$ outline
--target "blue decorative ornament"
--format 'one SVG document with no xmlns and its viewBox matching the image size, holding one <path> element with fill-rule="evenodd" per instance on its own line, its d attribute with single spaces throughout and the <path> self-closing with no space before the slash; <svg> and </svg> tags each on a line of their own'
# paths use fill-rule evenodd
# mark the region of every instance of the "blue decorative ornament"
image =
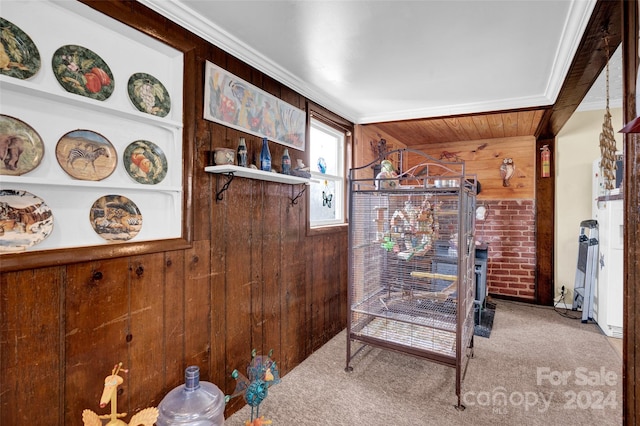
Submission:
<svg viewBox="0 0 640 426">
<path fill-rule="evenodd" d="M 326 160 L 322 157 L 320 157 L 317 162 L 318 170 L 323 174 L 327 173 L 326 172 L 327 167 Z"/>
<path fill-rule="evenodd" d="M 237 370 L 234 370 L 231 375 L 236 381 L 236 386 L 233 394 L 225 397 L 227 401 L 232 398 L 241 395 L 251 408 L 251 423 L 254 419 L 259 417 L 259 406 L 264 399 L 268 396 L 268 388 L 271 386 L 280 382 L 279 372 L 275 361 L 271 359 L 273 350 L 270 351 L 268 356 L 260 355 L 256 355 L 256 349 L 251 352 L 252 359 L 247 368 L 247 375 L 245 376 Z"/>
</svg>

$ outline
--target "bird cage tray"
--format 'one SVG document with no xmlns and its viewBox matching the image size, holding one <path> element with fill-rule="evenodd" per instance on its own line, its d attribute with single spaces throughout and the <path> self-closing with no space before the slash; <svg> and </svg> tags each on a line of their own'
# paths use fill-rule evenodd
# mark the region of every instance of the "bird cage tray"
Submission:
<svg viewBox="0 0 640 426">
<path fill-rule="evenodd" d="M 455 332 L 450 332 L 435 328 L 431 328 L 387 318 L 375 318 L 364 327 L 358 333 L 351 333 L 356 336 L 361 337 L 365 336 L 411 348 L 433 352 L 443 355 L 454 357 L 456 353 L 456 337 Z"/>
<path fill-rule="evenodd" d="M 456 303 L 452 300 L 440 301 L 424 297 L 419 291 L 415 291 L 408 295 L 404 294 L 389 296 L 386 290 L 373 295 L 369 298 L 352 306 L 351 311 L 365 321 L 374 317 L 433 328 L 448 332 L 455 333 L 456 327 Z"/>
</svg>

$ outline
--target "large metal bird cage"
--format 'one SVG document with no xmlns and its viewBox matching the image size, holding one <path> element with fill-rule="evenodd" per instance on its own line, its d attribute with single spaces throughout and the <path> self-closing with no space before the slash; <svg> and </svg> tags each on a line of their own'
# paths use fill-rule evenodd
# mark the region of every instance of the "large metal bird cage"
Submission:
<svg viewBox="0 0 640 426">
<path fill-rule="evenodd" d="M 378 174 L 374 177 L 364 177 L 382 158 L 364 166 L 350 170 L 349 207 L 349 262 L 347 362 L 346 371 L 352 370 L 350 363 L 360 350 L 369 345 L 403 352 L 456 368 L 457 408 L 461 409 L 461 386 L 468 360 L 473 354 L 475 281 L 475 241 L 473 233 L 475 216 L 476 178 L 465 174 L 464 162 L 447 162 L 435 159 L 419 151 L 403 149 L 386 153 L 385 157 L 395 159 L 394 172 Z"/>
</svg>

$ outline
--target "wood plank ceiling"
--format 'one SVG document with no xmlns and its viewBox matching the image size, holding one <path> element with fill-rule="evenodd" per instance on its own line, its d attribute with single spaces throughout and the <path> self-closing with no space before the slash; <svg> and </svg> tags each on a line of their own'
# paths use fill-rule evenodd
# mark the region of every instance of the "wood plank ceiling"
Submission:
<svg viewBox="0 0 640 426">
<path fill-rule="evenodd" d="M 369 133 L 374 132 L 381 138 L 391 141 L 395 140 L 410 147 L 435 143 L 466 141 L 510 137 L 535 135 L 546 109 L 528 110 L 491 113 L 461 116 L 442 117 L 379 123 L 363 126 Z"/>
<path fill-rule="evenodd" d="M 445 117 L 440 117 L 368 124 L 362 125 L 368 135 L 375 134 L 389 141 L 396 141 L 409 147 L 414 147 L 432 143 L 453 142 L 517 136 L 533 136 L 537 138 L 554 138 L 578 107 L 604 68 L 607 62 L 621 42 L 621 6 L 619 1 L 598 0 L 555 104 L 537 108 Z M 609 58 L 606 54 L 605 34 L 608 39 Z"/>
</svg>

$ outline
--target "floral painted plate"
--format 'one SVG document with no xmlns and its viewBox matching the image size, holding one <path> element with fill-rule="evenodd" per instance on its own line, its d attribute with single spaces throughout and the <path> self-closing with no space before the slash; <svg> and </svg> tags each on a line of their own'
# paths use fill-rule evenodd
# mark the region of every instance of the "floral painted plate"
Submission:
<svg viewBox="0 0 640 426">
<path fill-rule="evenodd" d="M 123 160 L 124 166 L 129 175 L 136 181 L 142 184 L 156 184 L 162 181 L 165 177 L 167 172 L 168 166 L 167 160 L 162 150 L 155 144 L 149 141 L 143 140 L 137 140 L 126 147 L 123 156 Z"/>
<path fill-rule="evenodd" d="M 170 96 L 164 85 L 153 76 L 145 73 L 135 73 L 129 78 L 128 85 L 128 92 L 130 100 L 137 109 L 143 112 L 161 117 L 165 117 L 169 113 L 171 106 Z"/>
<path fill-rule="evenodd" d="M 31 126 L 20 120 L 6 115 L 0 114 L 0 175 L 21 175 L 35 169 L 40 163 L 44 154 L 44 144 L 40 136 Z"/>
<path fill-rule="evenodd" d="M 35 75 L 40 68 L 41 63 L 39 51 L 30 37 L 18 27 L 9 21 L 0 17 L 0 74 L 9 76 L 20 79 L 27 79 Z"/>
<path fill-rule="evenodd" d="M 52 58 L 52 63 L 53 71 L 58 81 L 65 90 L 71 93 L 80 95 L 103 101 L 110 97 L 114 89 L 114 77 L 108 65 L 94 52 L 81 46 L 73 45 L 66 45 L 57 49 Z"/>
<path fill-rule="evenodd" d="M 53 215 L 51 210 L 41 198 L 26 191 L 6 189 L 0 191 L 0 237 L 0 252 L 12 252 L 24 250 L 39 243 L 48 237 L 53 229 Z"/>
<path fill-rule="evenodd" d="M 98 181 L 106 178 L 112 174 L 116 167 L 117 163 L 117 152 L 111 143 L 103 136 L 90 130 L 84 130 L 80 129 L 69 132 L 61 137 L 58 142 L 56 148 L 56 157 L 59 164 L 65 172 L 75 179 L 94 181 Z"/>
<path fill-rule="evenodd" d="M 142 215 L 135 203 L 134 203 L 126 197 L 121 195 L 105 195 L 95 201 L 90 210 L 90 221 L 93 228 L 98 235 L 108 241 L 126 241 L 135 237 L 141 229 L 143 220 Z"/>
</svg>

